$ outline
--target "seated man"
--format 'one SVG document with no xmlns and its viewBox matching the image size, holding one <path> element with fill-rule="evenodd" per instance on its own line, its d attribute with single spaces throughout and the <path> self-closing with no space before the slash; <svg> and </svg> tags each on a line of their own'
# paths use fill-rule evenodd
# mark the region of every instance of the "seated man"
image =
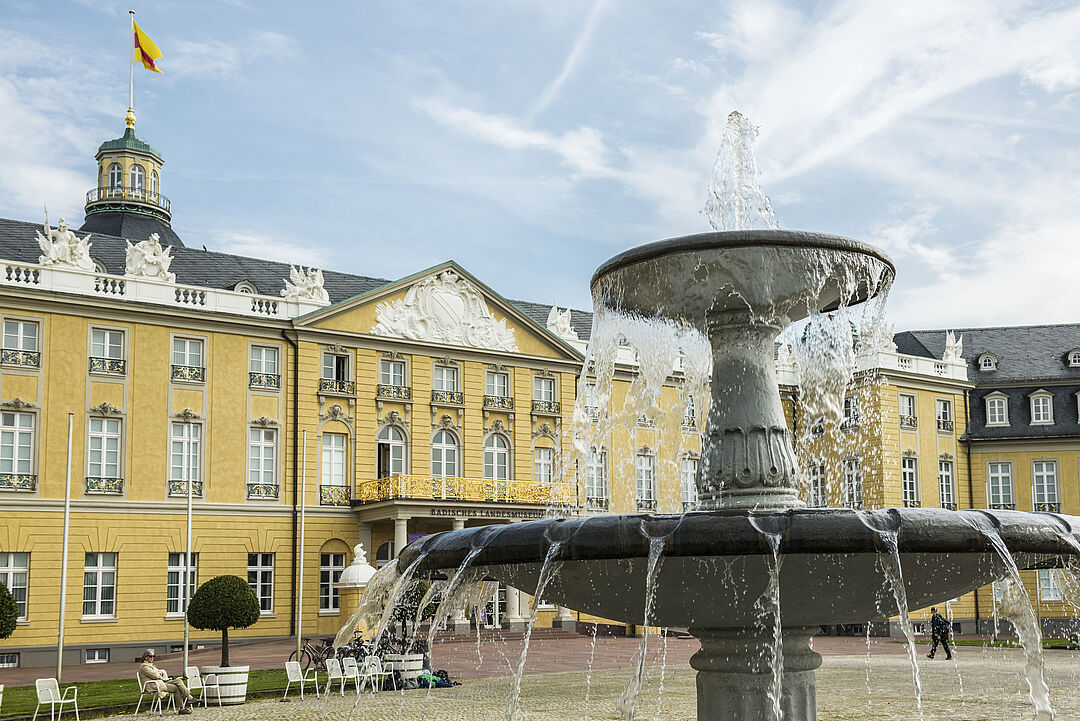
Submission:
<svg viewBox="0 0 1080 721">
<path fill-rule="evenodd" d="M 155 649 L 147 649 L 142 659 L 138 674 L 143 688 L 151 691 L 156 688 L 159 697 L 163 698 L 169 693 L 173 694 L 177 709 L 179 714 L 192 714 L 193 696 L 180 678 L 170 679 L 165 671 L 157 668 L 155 664 Z"/>
</svg>

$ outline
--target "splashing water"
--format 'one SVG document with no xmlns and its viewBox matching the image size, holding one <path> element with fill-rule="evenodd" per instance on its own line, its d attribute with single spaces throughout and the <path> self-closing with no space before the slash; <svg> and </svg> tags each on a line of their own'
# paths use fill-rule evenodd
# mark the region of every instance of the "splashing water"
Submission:
<svg viewBox="0 0 1080 721">
<path fill-rule="evenodd" d="M 723 134 L 721 145 L 715 160 L 708 188 L 708 197 L 703 213 L 714 230 L 770 229 L 779 227 L 775 219 L 770 200 L 757 183 L 757 165 L 752 146 L 760 130 L 738 111 L 733 111 L 729 114 Z"/>
<path fill-rule="evenodd" d="M 877 533 L 887 552 L 888 563 L 884 562 L 885 554 L 880 555 L 879 560 L 900 615 L 908 656 L 912 670 L 912 678 L 915 690 L 916 703 L 920 719 L 924 718 L 922 699 L 922 684 L 917 659 L 917 652 L 911 623 L 906 591 L 904 584 L 898 545 L 897 531 L 877 529 Z"/>
<path fill-rule="evenodd" d="M 769 578 L 767 586 L 754 605 L 759 621 L 755 624 L 763 627 L 767 619 L 771 619 L 772 647 L 769 661 L 772 675 L 772 680 L 769 696 L 772 707 L 774 721 L 783 721 L 782 696 L 783 670 L 784 663 L 782 627 L 781 622 L 780 575 L 782 560 L 780 552 L 781 533 L 764 529 L 752 516 L 751 523 L 765 538 L 771 550 L 772 560 L 769 570 Z"/>
<path fill-rule="evenodd" d="M 591 686 L 593 667 L 595 657 L 596 643 L 599 627 L 599 623 L 594 621 L 590 647 L 590 651 L 587 674 L 586 675 L 586 690 L 584 702 L 584 721 L 589 721 Z"/>
<path fill-rule="evenodd" d="M 434 641 L 434 637 L 440 625 L 447 620 L 454 611 L 467 609 L 468 605 L 478 591 L 477 584 L 482 584 L 482 580 L 467 584 L 466 574 L 474 559 L 484 547 L 479 545 L 472 548 L 459 565 L 454 575 L 446 585 L 443 597 L 430 624 L 427 640 L 428 648 L 432 648 Z M 421 604 L 418 614 L 423 609 Z M 481 624 L 477 623 L 478 631 Z"/>
<path fill-rule="evenodd" d="M 335 648 L 347 644 L 362 624 L 369 629 L 376 627 L 381 617 L 388 608 L 389 597 L 400 577 L 397 558 L 383 566 L 372 576 L 362 594 L 356 610 L 336 634 L 333 644 Z"/>
<path fill-rule="evenodd" d="M 512 690 L 507 704 L 506 721 L 519 721 L 523 716 L 523 708 L 520 700 L 522 679 L 531 638 L 540 605 L 538 600 L 544 597 L 544 593 L 548 585 L 558 568 L 553 562 L 556 557 L 563 541 L 553 541 L 548 549 L 539 576 L 536 588 L 533 595 L 534 601 L 523 642 L 523 646 L 514 678 Z"/>
<path fill-rule="evenodd" d="M 643 630 L 638 652 L 638 660 L 634 673 L 616 702 L 616 709 L 625 721 L 633 721 L 636 702 L 641 688 L 646 660 L 649 634 L 649 622 L 655 600 L 656 586 L 655 582 L 657 571 L 661 561 L 665 537 L 650 537 L 643 619 Z"/>
</svg>

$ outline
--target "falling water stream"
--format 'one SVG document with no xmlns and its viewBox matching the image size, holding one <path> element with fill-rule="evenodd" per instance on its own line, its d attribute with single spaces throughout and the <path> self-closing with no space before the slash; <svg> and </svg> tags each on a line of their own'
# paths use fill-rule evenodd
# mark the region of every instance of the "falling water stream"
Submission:
<svg viewBox="0 0 1080 721">
<path fill-rule="evenodd" d="M 514 679 L 511 693 L 507 704 L 506 721 L 518 721 L 522 705 L 520 700 L 522 679 L 531 638 L 540 605 L 539 600 L 543 598 L 546 588 L 559 567 L 553 563 L 563 542 L 556 540 L 551 543 L 546 554 L 539 576 L 536 588 L 533 595 L 534 601 L 524 637 L 523 645 Z"/>
<path fill-rule="evenodd" d="M 662 553 L 666 536 L 649 537 L 649 551 L 642 625 L 643 630 L 634 673 L 615 703 L 616 709 L 625 721 L 633 721 L 636 702 L 640 692 L 647 656 L 649 632 L 649 623 L 655 600 L 656 585 L 655 583 L 657 571 L 662 559 Z"/>
<path fill-rule="evenodd" d="M 590 701 L 592 686 L 592 680 L 593 666 L 595 658 L 596 642 L 599 629 L 599 622 L 594 622 L 591 636 L 590 651 L 587 671 L 586 676 L 586 689 L 584 701 L 584 721 L 589 721 Z"/>
<path fill-rule="evenodd" d="M 920 719 L 924 718 L 922 698 L 922 684 L 917 659 L 917 652 L 910 617 L 899 552 L 897 531 L 890 529 L 877 529 L 877 533 L 887 552 L 888 563 L 882 563 L 887 583 L 895 601 L 901 620 L 901 627 L 905 637 L 908 656 L 910 662 L 917 706 Z"/>
<path fill-rule="evenodd" d="M 775 530 L 768 529 L 751 515 L 751 523 L 765 538 L 771 551 L 771 563 L 769 569 L 769 579 L 766 588 L 754 605 L 763 630 L 766 622 L 771 621 L 772 648 L 769 660 L 772 676 L 772 681 L 769 696 L 772 707 L 774 721 L 783 721 L 782 696 L 783 672 L 784 665 L 780 589 L 780 574 L 782 559 L 780 552 L 782 533 Z"/>
</svg>

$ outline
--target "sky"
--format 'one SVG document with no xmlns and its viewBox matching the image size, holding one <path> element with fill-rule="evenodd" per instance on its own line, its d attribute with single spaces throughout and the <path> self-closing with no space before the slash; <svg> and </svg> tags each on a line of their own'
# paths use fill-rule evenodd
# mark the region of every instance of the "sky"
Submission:
<svg viewBox="0 0 1080 721">
<path fill-rule="evenodd" d="M 880 246 L 898 266 L 888 311 L 895 330 L 1080 321 L 1074 295 L 1080 275 L 1080 5 L 1071 3 L 842 0 L 838 2 L 586 0 L 377 0 L 330 2 L 155 0 L 0 0 L 0 217 L 40 222 L 44 203 L 52 216 L 81 224 L 84 195 L 95 183 L 94 153 L 101 142 L 121 135 L 127 106 L 130 10 L 162 51 L 161 76 L 135 67 L 136 132 L 164 155 L 163 191 L 172 201 L 173 226 L 186 244 L 394 280 L 452 258 L 505 297 L 590 309 L 589 278 L 602 261 L 635 245 L 710 229 L 700 211 L 727 114 L 736 108 L 761 128 L 756 148 L 761 181 L 782 227 L 840 234 Z"/>
</svg>

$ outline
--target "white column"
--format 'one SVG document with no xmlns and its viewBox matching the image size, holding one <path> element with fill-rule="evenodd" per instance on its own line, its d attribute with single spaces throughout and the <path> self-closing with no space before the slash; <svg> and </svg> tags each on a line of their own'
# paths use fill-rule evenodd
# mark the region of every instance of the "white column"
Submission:
<svg viewBox="0 0 1080 721">
<path fill-rule="evenodd" d="M 395 556 L 400 555 L 401 552 L 408 543 L 407 518 L 395 518 L 395 529 L 394 546 Z"/>
<path fill-rule="evenodd" d="M 553 621 L 553 627 L 571 631 L 576 631 L 576 620 L 572 612 L 569 608 L 559 605 L 557 614 Z"/>
<path fill-rule="evenodd" d="M 465 519 L 456 517 L 452 519 L 452 530 L 458 531 L 459 530 L 463 530 L 465 526 Z"/>
<path fill-rule="evenodd" d="M 512 630 L 522 630 L 525 625 L 525 620 L 521 615 L 519 606 L 521 593 L 515 587 L 506 586 L 506 613 L 502 621 L 502 627 Z"/>
</svg>

